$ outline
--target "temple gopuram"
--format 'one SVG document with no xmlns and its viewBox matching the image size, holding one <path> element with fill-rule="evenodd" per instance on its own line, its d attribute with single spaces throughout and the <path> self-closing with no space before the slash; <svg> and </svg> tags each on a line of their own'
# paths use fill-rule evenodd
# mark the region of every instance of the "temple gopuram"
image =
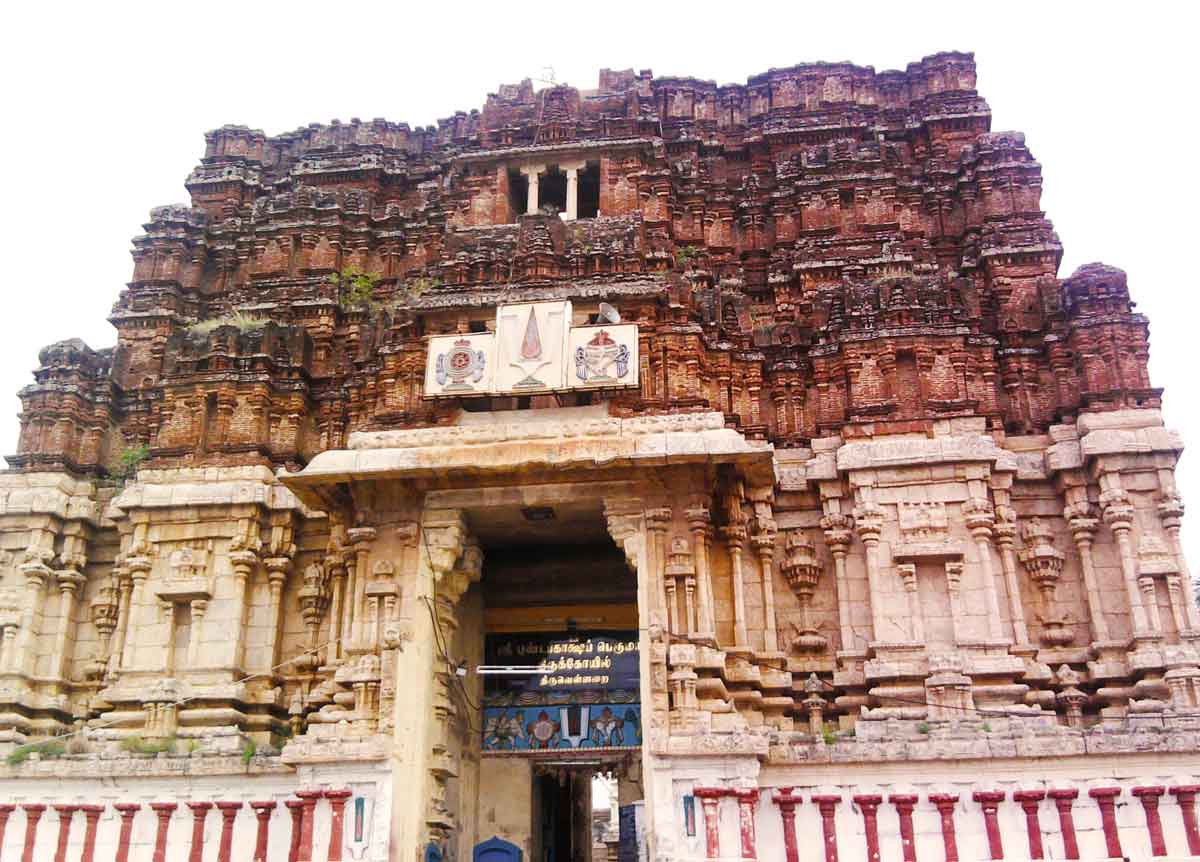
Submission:
<svg viewBox="0 0 1200 862">
<path fill-rule="evenodd" d="M 191 202 L 155 208 L 133 244 L 133 275 L 112 306 L 115 348 L 69 339 L 45 347 L 21 400 L 19 448 L 0 477 L 0 859 L 28 862 L 627 862 L 1193 858 L 1200 854 L 1200 613 L 1180 543 L 1179 434 L 1165 427 L 1147 370 L 1148 330 L 1119 268 L 1092 263 L 1060 278 L 1061 243 L 1040 207 L 1041 170 L 1019 132 L 993 132 L 971 54 L 939 53 L 892 72 L 834 62 L 773 69 L 737 85 L 604 69 L 595 90 L 520 82 L 430 127 L 353 119 L 272 136 L 238 125 L 213 130 L 185 183 Z"/>
</svg>

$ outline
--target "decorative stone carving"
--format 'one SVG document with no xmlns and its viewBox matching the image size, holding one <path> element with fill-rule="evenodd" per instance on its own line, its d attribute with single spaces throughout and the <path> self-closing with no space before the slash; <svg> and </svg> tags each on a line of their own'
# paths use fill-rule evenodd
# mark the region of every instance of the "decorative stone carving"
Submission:
<svg viewBox="0 0 1200 862">
<path fill-rule="evenodd" d="M 1028 575 L 1042 595 L 1043 612 L 1039 618 L 1044 627 L 1041 637 L 1044 643 L 1053 646 L 1063 646 L 1072 642 L 1074 637 L 1069 618 L 1060 612 L 1057 599 L 1057 588 L 1061 577 L 1065 556 L 1053 547 L 1051 530 L 1040 519 L 1034 518 L 1024 523 L 1021 529 L 1022 536 L 1025 546 L 1018 556 Z"/>
<path fill-rule="evenodd" d="M 794 625 L 796 636 L 792 641 L 792 648 L 800 652 L 819 652 L 828 648 L 828 640 L 817 631 L 811 619 L 811 602 L 821 574 L 821 567 L 816 557 L 814 545 L 809 541 L 802 530 L 791 530 L 786 533 L 785 546 L 785 557 L 780 567 L 784 577 L 799 601 L 801 617 L 799 625 Z"/>
</svg>

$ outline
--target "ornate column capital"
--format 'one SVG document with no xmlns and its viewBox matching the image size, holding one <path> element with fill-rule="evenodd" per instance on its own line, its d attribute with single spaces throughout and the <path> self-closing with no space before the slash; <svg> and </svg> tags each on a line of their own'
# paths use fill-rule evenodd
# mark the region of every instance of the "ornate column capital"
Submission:
<svg viewBox="0 0 1200 862">
<path fill-rule="evenodd" d="M 1107 490 L 1101 494 L 1100 499 L 1104 521 L 1113 531 L 1127 531 L 1131 529 L 1134 516 L 1134 511 L 1127 493 L 1122 488 Z"/>
<path fill-rule="evenodd" d="M 448 574 L 454 567 L 465 545 L 468 533 L 467 527 L 461 512 L 455 510 L 429 511 L 424 519 L 423 534 L 430 565 L 438 576 Z"/>
</svg>

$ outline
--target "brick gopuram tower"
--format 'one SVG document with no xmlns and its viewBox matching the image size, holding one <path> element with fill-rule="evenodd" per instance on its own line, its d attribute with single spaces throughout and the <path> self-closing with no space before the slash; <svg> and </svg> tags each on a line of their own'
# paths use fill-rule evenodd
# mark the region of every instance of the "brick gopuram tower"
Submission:
<svg viewBox="0 0 1200 862">
<path fill-rule="evenodd" d="M 450 859 L 606 860 L 644 844 L 650 860 L 812 859 L 818 834 L 828 860 L 1177 857 L 1200 853 L 1200 615 L 1180 543 L 1179 435 L 1164 427 L 1147 371 L 1147 320 L 1134 311 L 1123 271 L 1095 263 L 1059 279 L 1060 242 L 1040 208 L 1041 172 L 1019 133 L 993 133 L 970 54 L 944 53 L 891 72 L 843 64 L 799 64 L 731 85 L 603 70 L 597 88 L 509 86 L 431 128 L 353 120 L 271 136 L 239 126 L 214 130 L 186 183 L 191 203 L 155 208 L 133 248 L 133 277 L 112 308 L 117 346 L 96 351 L 75 338 L 46 347 L 22 400 L 20 443 L 0 481 L 0 850 L 4 859 L 309 862 Z"/>
</svg>

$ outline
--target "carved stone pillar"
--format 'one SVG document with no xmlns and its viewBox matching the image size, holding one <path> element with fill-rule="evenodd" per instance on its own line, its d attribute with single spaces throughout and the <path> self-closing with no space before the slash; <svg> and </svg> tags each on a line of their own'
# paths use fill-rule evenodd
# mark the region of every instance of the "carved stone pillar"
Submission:
<svg viewBox="0 0 1200 862">
<path fill-rule="evenodd" d="M 785 862 L 799 862 L 795 817 L 796 806 L 802 803 L 802 797 L 795 795 L 792 787 L 781 787 L 772 797 L 774 802 L 779 808 L 783 826 Z"/>
<path fill-rule="evenodd" d="M 649 578 L 648 589 L 648 598 L 651 603 L 650 614 L 651 620 L 658 623 L 664 630 L 670 631 L 670 620 L 667 609 L 664 572 L 666 560 L 666 535 L 672 519 L 672 510 L 668 507 L 646 509 L 644 519 L 646 531 L 646 548 Z"/>
<path fill-rule="evenodd" d="M 344 628 L 344 610 L 348 571 L 341 548 L 336 548 L 325 557 L 326 570 L 329 574 L 331 586 L 330 613 L 330 642 L 327 661 L 333 665 L 345 655 L 343 645 L 345 633 Z"/>
<path fill-rule="evenodd" d="M 841 797 L 837 795 L 826 795 L 814 794 L 811 798 L 812 802 L 817 805 L 822 821 L 824 856 L 825 862 L 838 862 L 838 851 L 835 818 L 837 805 L 841 803 Z"/>
<path fill-rule="evenodd" d="M 1004 854 L 1001 835 L 998 820 L 998 810 L 1000 803 L 1004 801 L 1006 794 L 1001 791 L 976 791 L 973 795 L 973 800 L 980 804 L 985 818 L 985 829 L 989 847 L 990 859 L 999 860 L 1004 858 Z"/>
<path fill-rule="evenodd" d="M 41 818 L 47 807 L 43 804 L 22 804 L 22 808 L 26 817 L 24 841 L 21 862 L 35 862 L 34 853 L 37 837 L 38 826 Z"/>
<path fill-rule="evenodd" d="M 1015 548 L 1016 526 L 1016 515 L 1010 506 L 996 506 L 996 520 L 993 528 L 996 544 L 999 551 L 1009 602 L 1010 615 L 1012 622 L 1014 641 L 1019 645 L 1025 645 L 1030 643 L 1017 572 Z"/>
<path fill-rule="evenodd" d="M 863 816 L 865 838 L 867 849 L 867 862 L 880 862 L 880 856 L 877 812 L 882 799 L 880 795 L 865 794 L 852 796 L 853 801 L 859 808 Z"/>
<path fill-rule="evenodd" d="M 746 615 L 742 563 L 742 554 L 747 535 L 746 527 L 741 524 L 731 524 L 720 528 L 731 559 L 731 575 L 734 609 L 734 646 L 743 649 L 748 647 L 748 637 L 746 625 Z"/>
<path fill-rule="evenodd" d="M 958 862 L 958 855 L 953 812 L 959 797 L 955 794 L 932 794 L 928 797 L 938 810 L 946 862 Z"/>
<path fill-rule="evenodd" d="M 854 514 L 855 528 L 865 548 L 869 598 L 872 617 L 872 641 L 880 640 L 883 632 L 883 604 L 880 587 L 881 574 L 878 559 L 878 549 L 883 520 L 883 512 L 877 505 L 865 503 L 857 508 Z"/>
<path fill-rule="evenodd" d="M 111 676 L 120 672 L 126 643 L 134 584 L 130 571 L 126 566 L 118 564 L 113 567 L 112 578 L 117 594 L 117 614 L 113 637 L 107 661 L 106 674 Z"/>
<path fill-rule="evenodd" d="M 344 836 L 343 831 L 344 808 L 347 800 L 352 796 L 352 791 L 345 789 L 341 790 L 325 790 L 325 797 L 330 801 L 331 811 L 331 822 L 329 842 L 327 854 L 327 862 L 341 862 L 343 855 Z"/>
<path fill-rule="evenodd" d="M 1200 855 L 1200 830 L 1198 826 L 1195 808 L 1195 798 L 1200 789 L 1200 785 L 1178 785 L 1170 789 L 1170 793 L 1177 798 L 1183 822 L 1189 853 L 1194 856 Z"/>
<path fill-rule="evenodd" d="M 668 619 L 671 633 L 691 638 L 696 629 L 695 616 L 695 572 L 692 564 L 690 543 L 685 538 L 673 538 L 670 543 L 670 550 L 664 572 L 668 609 Z"/>
<path fill-rule="evenodd" d="M 913 809 L 919 798 L 915 795 L 899 794 L 901 795 L 889 795 L 888 800 L 897 810 L 903 862 L 916 862 L 916 856 L 913 820 Z"/>
<path fill-rule="evenodd" d="M 1078 860 L 1080 857 L 1073 817 L 1072 806 L 1079 793 L 1078 788 L 1068 788 L 1064 789 L 1051 789 L 1047 795 L 1054 801 L 1058 815 L 1061 834 L 1063 838 L 1064 852 L 1064 859 Z"/>
<path fill-rule="evenodd" d="M 354 566 L 353 579 L 353 594 L 351 598 L 351 625 L 349 635 L 352 646 L 357 652 L 366 650 L 364 627 L 365 621 L 365 596 L 366 586 L 369 575 L 369 549 L 377 534 L 376 528 L 368 525 L 360 525 L 347 530 L 347 536 L 352 545 Z"/>
<path fill-rule="evenodd" d="M 578 168 L 573 166 L 565 168 L 566 180 L 566 206 L 564 215 L 564 219 L 569 220 L 575 220 L 578 216 Z"/>
<path fill-rule="evenodd" d="M 193 825 L 188 862 L 202 862 L 205 835 L 204 831 L 205 821 L 208 813 L 214 804 L 210 802 L 187 802 L 187 806 L 191 809 L 193 817 Z"/>
<path fill-rule="evenodd" d="M 94 862 L 94 855 L 99 819 L 104 810 L 104 805 L 81 805 L 85 820 L 85 831 L 80 858 L 80 862 Z"/>
<path fill-rule="evenodd" d="M 289 556 L 272 556 L 265 560 L 267 571 L 269 593 L 268 630 L 271 641 L 271 652 L 267 668 L 274 669 L 279 660 L 280 623 L 281 615 L 282 595 L 288 574 L 293 562 Z"/>
<path fill-rule="evenodd" d="M 315 806 L 323 794 L 320 790 L 296 791 L 296 793 L 303 805 L 303 819 L 300 832 L 300 841 L 298 862 L 313 862 L 313 847 L 315 828 Z"/>
<path fill-rule="evenodd" d="M 1164 497 L 1158 506 L 1160 517 L 1179 570 L 1179 582 L 1182 599 L 1182 605 L 1188 633 L 1200 633 L 1200 609 L 1197 605 L 1193 582 L 1191 578 L 1180 537 L 1181 521 L 1184 511 L 1184 505 L 1179 495 L 1174 493 Z"/>
<path fill-rule="evenodd" d="M 852 536 L 853 519 L 848 516 L 840 514 L 827 514 L 821 520 L 820 525 L 834 561 L 835 592 L 838 609 L 840 644 L 841 651 L 852 651 L 855 645 L 851 617 L 851 605 L 846 570 L 846 560 Z"/>
<path fill-rule="evenodd" d="M 919 597 L 917 573 L 915 564 L 909 563 L 904 563 L 896 565 L 896 570 L 901 580 L 906 592 L 910 622 L 910 639 L 916 643 L 922 643 L 926 640 L 923 625 L 923 616 Z M 947 582 L 952 604 L 952 620 L 957 618 L 953 608 L 958 602 L 958 596 L 957 583 L 951 583 L 948 570 Z"/>
<path fill-rule="evenodd" d="M 764 621 L 764 652 L 775 652 L 779 649 L 773 585 L 773 565 L 776 538 L 778 530 L 773 514 L 773 493 L 771 488 L 751 490 L 750 495 L 753 513 L 751 544 L 758 558 L 761 576 L 761 585 Z"/>
<path fill-rule="evenodd" d="M 1151 632 L 1149 627 L 1146 609 L 1143 605 L 1140 591 L 1138 565 L 1133 547 L 1132 532 L 1134 511 L 1127 494 L 1118 487 L 1101 493 L 1104 520 L 1115 537 L 1119 551 L 1124 584 L 1131 614 L 1133 636 L 1137 638 L 1149 636 Z"/>
<path fill-rule="evenodd" d="M 32 676 L 37 653 L 36 644 L 37 633 L 36 622 L 43 606 L 45 589 L 52 574 L 51 570 L 41 561 L 31 561 L 21 565 L 19 569 L 24 578 L 25 594 L 21 615 L 20 632 L 17 649 L 19 671 L 26 676 Z"/>
<path fill-rule="evenodd" d="M 57 584 L 60 592 L 60 609 L 54 645 L 52 664 L 52 673 L 57 679 L 65 681 L 67 668 L 67 640 L 70 633 L 78 595 L 86 581 L 84 575 L 74 569 L 68 569 L 55 572 Z"/>
<path fill-rule="evenodd" d="M 739 825 L 741 841 L 741 853 L 743 860 L 757 860 L 756 839 L 755 810 L 759 796 L 759 790 L 755 788 L 734 790 L 739 810 Z"/>
<path fill-rule="evenodd" d="M 232 666 L 239 669 L 243 667 L 245 644 L 245 621 L 248 587 L 252 580 L 253 574 L 259 563 L 259 556 L 255 549 L 247 547 L 231 551 L 230 559 L 234 574 L 234 589 L 235 593 L 233 609 L 231 616 L 235 621 L 236 628 L 234 634 Z"/>
<path fill-rule="evenodd" d="M 1165 787 L 1160 785 L 1136 787 L 1132 789 L 1132 794 L 1139 799 L 1142 805 L 1148 834 L 1150 838 L 1152 854 L 1157 857 L 1166 856 L 1167 852 L 1163 832 L 1159 806 L 1160 799 L 1165 792 Z"/>
<path fill-rule="evenodd" d="M 975 542 L 984 586 L 984 592 L 987 608 L 989 637 L 997 640 L 1002 637 L 1001 615 L 992 567 L 990 541 L 995 518 L 991 505 L 987 500 L 977 497 L 971 497 L 963 505 L 963 512 L 967 526 Z"/>
<path fill-rule="evenodd" d="M 1085 499 L 1065 506 L 1064 517 L 1068 523 L 1079 554 L 1087 599 L 1090 627 L 1094 642 L 1106 642 L 1111 640 L 1101 598 L 1092 552 L 1095 533 L 1098 526 L 1098 520 L 1091 516 L 1091 508 Z"/>
<path fill-rule="evenodd" d="M 1012 798 L 1021 805 L 1025 816 L 1028 845 L 1031 859 L 1039 860 L 1044 858 L 1044 851 L 1039 818 L 1039 805 L 1046 795 L 1045 791 L 1039 790 L 1015 791 Z"/>
<path fill-rule="evenodd" d="M 304 819 L 304 802 L 299 799 L 287 799 L 284 803 L 288 810 L 291 817 L 291 828 L 288 857 L 288 862 L 296 862 L 299 858 Z"/>
<path fill-rule="evenodd" d="M 693 789 L 693 794 L 700 799 L 705 821 L 706 859 L 717 859 L 721 856 L 720 843 L 719 805 L 721 797 L 726 795 L 728 791 L 724 788 L 715 788 L 697 787 Z"/>
<path fill-rule="evenodd" d="M 151 803 L 150 806 L 156 815 L 157 821 L 155 844 L 151 862 L 165 862 L 169 827 L 172 816 L 177 807 L 177 803 Z"/>
<path fill-rule="evenodd" d="M 0 803 L 0 845 L 2 847 L 7 824 L 11 814 L 15 809 L 15 805 L 10 803 Z"/>
<path fill-rule="evenodd" d="M 115 862 L 128 862 L 132 832 L 133 818 L 142 805 L 135 803 L 115 803 L 114 808 L 119 813 L 121 820 Z"/>
<path fill-rule="evenodd" d="M 1102 787 L 1089 790 L 1089 794 L 1096 802 L 1100 810 L 1102 825 L 1105 837 L 1107 856 L 1119 858 L 1124 856 L 1120 841 L 1115 814 L 1115 799 L 1121 792 L 1121 787 Z"/>
<path fill-rule="evenodd" d="M 53 805 L 54 809 L 58 816 L 58 828 L 57 843 L 54 862 L 66 862 L 67 851 L 70 839 L 70 833 L 74 815 L 79 809 L 79 805 Z"/>
<path fill-rule="evenodd" d="M 257 822 L 255 848 L 252 862 L 266 862 L 268 857 L 269 841 L 269 825 L 271 816 L 277 805 L 274 800 L 268 801 L 256 801 L 249 803 L 254 811 Z"/>
<path fill-rule="evenodd" d="M 526 214 L 532 215 L 537 213 L 538 209 L 539 191 L 539 175 L 544 166 L 538 165 L 536 166 L 521 167 L 520 171 L 527 177 L 528 182 L 527 191 Z"/>
<path fill-rule="evenodd" d="M 711 570 L 709 560 L 709 544 L 712 534 L 712 528 L 709 509 L 705 506 L 700 505 L 689 509 L 685 512 L 693 539 L 693 561 L 696 574 L 699 596 L 697 614 L 698 638 L 715 640 L 715 612 Z"/>
</svg>

